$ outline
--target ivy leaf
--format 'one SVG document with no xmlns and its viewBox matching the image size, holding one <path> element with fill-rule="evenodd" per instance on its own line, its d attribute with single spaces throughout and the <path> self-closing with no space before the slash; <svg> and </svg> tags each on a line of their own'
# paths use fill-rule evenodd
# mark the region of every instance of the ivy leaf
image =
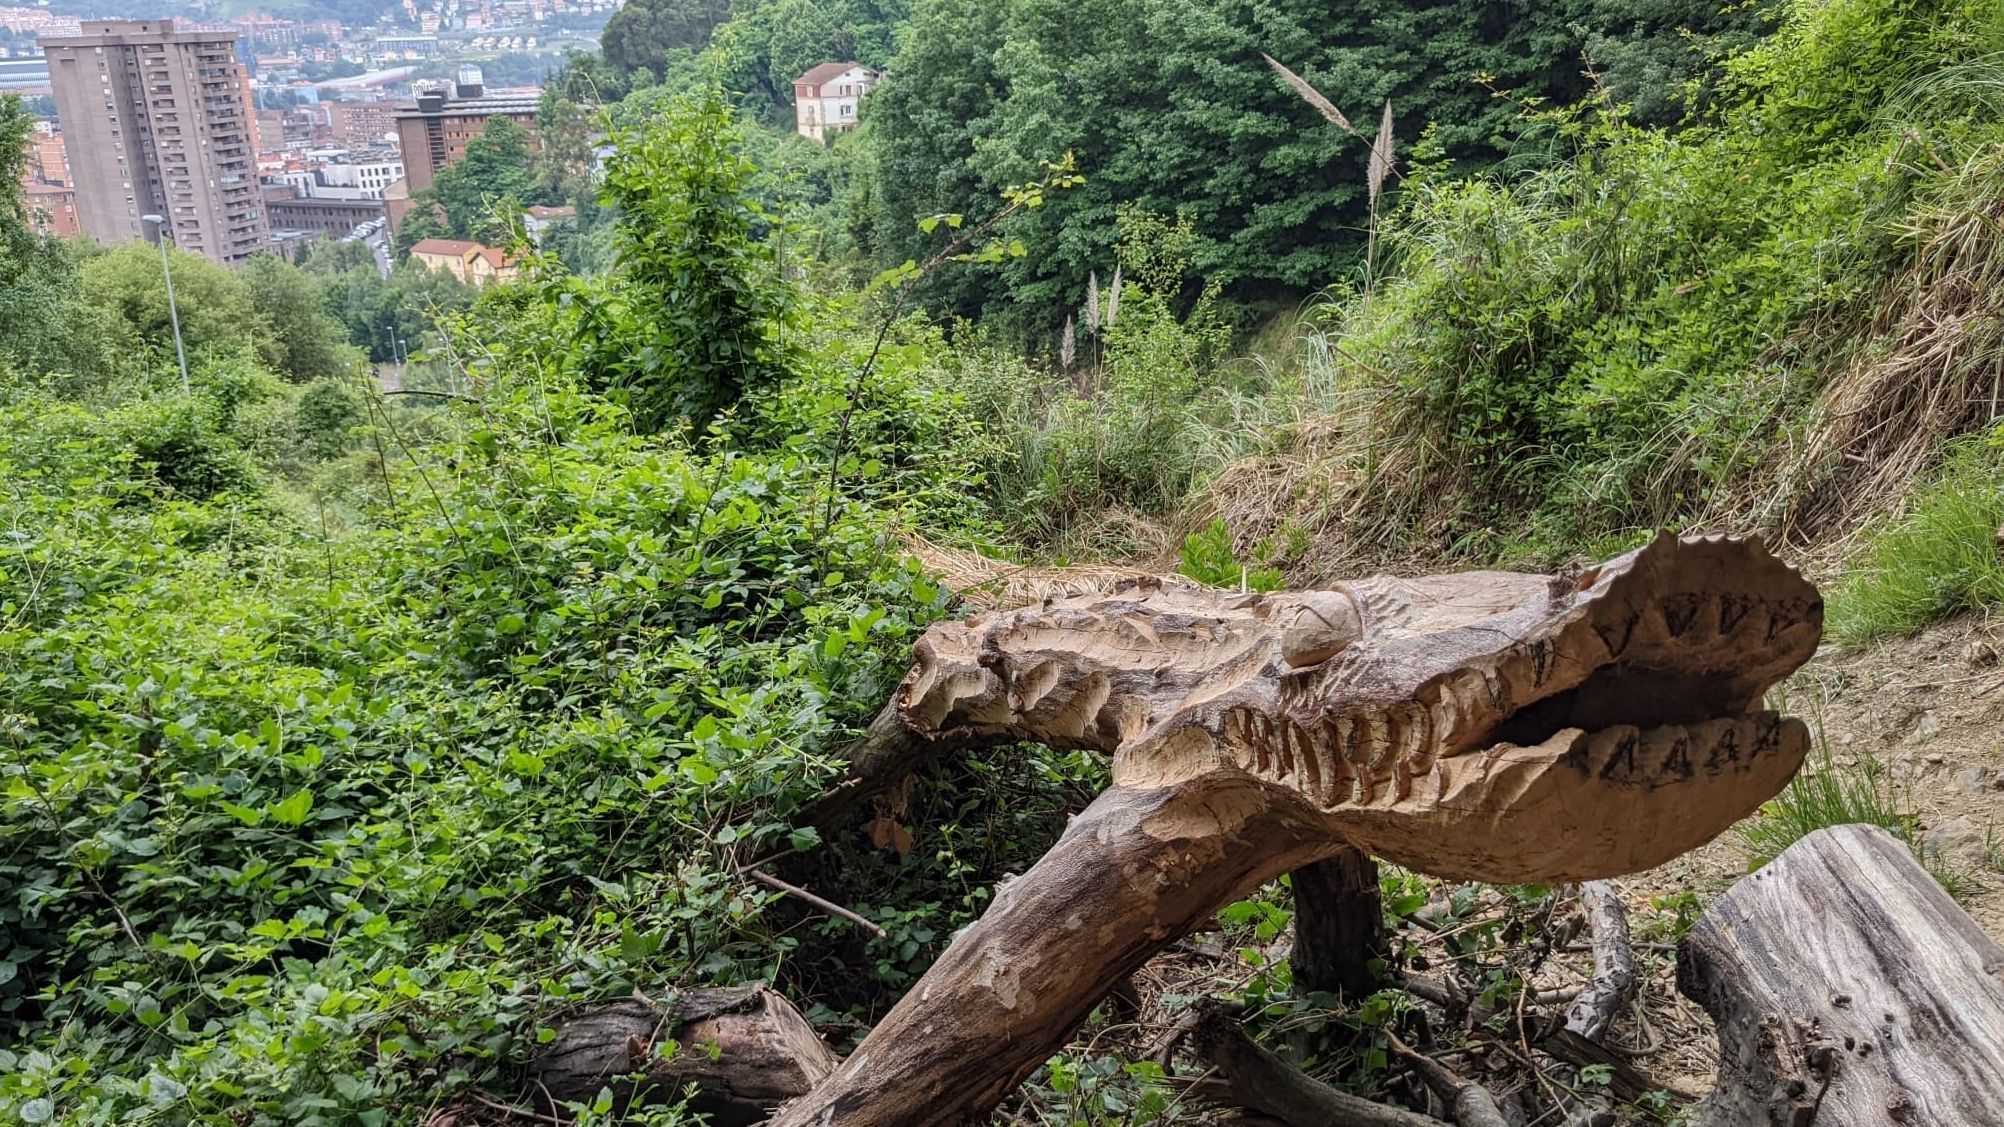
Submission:
<svg viewBox="0 0 2004 1127">
<path fill-rule="evenodd" d="M 267 810 L 273 820 L 283 825 L 296 826 L 303 824 L 312 809 L 313 803 L 313 796 L 309 790 L 301 789 Z"/>
</svg>

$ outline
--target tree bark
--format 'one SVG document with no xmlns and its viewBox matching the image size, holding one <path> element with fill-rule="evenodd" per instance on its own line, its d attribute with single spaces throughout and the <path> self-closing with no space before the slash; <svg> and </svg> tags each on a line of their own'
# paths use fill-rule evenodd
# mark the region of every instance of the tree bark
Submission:
<svg viewBox="0 0 2004 1127">
<path fill-rule="evenodd" d="M 1076 819 L 1056 845 L 1028 873 L 1000 887 L 989 910 L 954 942 L 922 982 L 900 1001 L 829 1081 L 777 1117 L 780 1125 L 840 1124 L 844 1127 L 917 1127 L 958 1123 L 990 1108 L 1046 1060 L 1117 981 L 1229 902 L 1334 847 L 1301 832 L 1312 820 L 1305 809 L 1271 801 L 1249 780 L 1212 776 L 1178 788 L 1110 788 Z"/>
<path fill-rule="evenodd" d="M 1902 842 L 1877 827 L 1843 826 L 1813 832 L 1714 902 L 1678 945 L 1678 987 L 1715 1017 L 1720 1042 L 1719 1085 L 1701 1106 L 1697 1123 L 1714 1127 L 1769 1124 L 1787 1127 L 1881 1127 L 1886 1124 L 1967 1127 L 1995 1124 L 2004 1112 L 2004 949 L 1987 937 L 1927 874 Z"/>
<path fill-rule="evenodd" d="M 1376 862 L 1361 850 L 1346 848 L 1326 859 L 1297 869 L 1290 876 L 1294 902 L 1294 939 L 1289 963 L 1297 993 L 1320 992 L 1339 993 L 1354 1000 L 1376 991 L 1381 981 L 1371 962 L 1384 956 L 1383 915 Z"/>
<path fill-rule="evenodd" d="M 1592 982 L 1568 1008 L 1566 1028 L 1592 1041 L 1600 1041 L 1613 1020 L 1633 996 L 1639 977 L 1626 909 L 1613 882 L 1600 879 L 1583 883 L 1578 890 L 1582 911 L 1586 915 L 1591 942 L 1594 973 Z"/>
<path fill-rule="evenodd" d="M 763 1124 L 776 1107 L 809 1091 L 835 1068 L 839 1060 L 789 1002 L 762 986 L 693 990 L 662 1006 L 636 999 L 590 1008 L 562 1021 L 556 1039 L 530 1066 L 543 1091 L 558 1101 L 591 1101 L 602 1088 L 611 1088 L 621 1103 L 677 1097 L 691 1083 L 698 1091 L 689 1108 L 709 1115 L 714 1127 Z M 661 1051 L 671 1039 L 679 1046 L 671 1055 Z"/>
</svg>

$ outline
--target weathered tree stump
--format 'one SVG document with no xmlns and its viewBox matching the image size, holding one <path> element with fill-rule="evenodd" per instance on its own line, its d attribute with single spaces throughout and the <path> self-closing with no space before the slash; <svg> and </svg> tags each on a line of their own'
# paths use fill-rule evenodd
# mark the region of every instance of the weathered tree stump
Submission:
<svg viewBox="0 0 2004 1127">
<path fill-rule="evenodd" d="M 1884 1127 L 1984 1127 L 2004 1121 L 2004 954 L 1926 873 L 1900 841 L 1877 827 L 1847 826 L 1815 831 L 1711 904 L 1678 946 L 1678 987 L 1715 1017 L 1721 1044 L 1718 1087 L 1701 1105 L 1697 1122 L 1710 1127 Z"/>
<path fill-rule="evenodd" d="M 1347 849 L 1290 873 L 1294 904 L 1293 943 L 1289 960 L 1295 991 L 1340 993 L 1355 1000 L 1379 989 L 1379 977 L 1370 964 L 1384 955 L 1383 913 L 1376 862 L 1360 850 Z"/>
<path fill-rule="evenodd" d="M 689 1108 L 710 1115 L 714 1127 L 763 1124 L 776 1107 L 809 1091 L 833 1070 L 838 1060 L 789 1001 L 762 987 L 692 990 L 663 1005 L 632 999 L 584 1010 L 560 1022 L 557 1038 L 530 1066 L 543 1091 L 556 1100 L 590 1102 L 603 1088 L 611 1088 L 620 1101 L 673 1098 L 691 1084 L 698 1091 Z M 671 1039 L 679 1047 L 670 1055 L 661 1051 Z"/>
<path fill-rule="evenodd" d="M 1330 590 L 1255 596 L 1151 583 L 930 627 L 894 700 L 902 721 L 925 741 L 1028 740 L 1113 754 L 1112 784 L 1030 871 L 1009 884 L 836 1072 L 776 1120 L 787 1127 L 952 1124 L 989 1109 L 1054 1051 L 1117 981 L 1231 901 L 1279 875 L 1354 850 L 1444 877 L 1507 882 L 1582 880 L 1643 870 L 1707 841 L 1787 784 L 1809 745 L 1802 724 L 1760 709 L 1765 690 L 1810 657 L 1820 637 L 1822 604 L 1813 587 L 1752 543 L 1665 537 L 1605 565 L 1567 578 L 1493 573 L 1361 581 Z"/>
</svg>

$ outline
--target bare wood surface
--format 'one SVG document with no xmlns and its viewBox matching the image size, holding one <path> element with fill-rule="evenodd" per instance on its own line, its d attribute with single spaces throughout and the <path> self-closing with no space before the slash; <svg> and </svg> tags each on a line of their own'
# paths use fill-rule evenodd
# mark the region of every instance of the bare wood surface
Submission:
<svg viewBox="0 0 2004 1127">
<path fill-rule="evenodd" d="M 1720 1041 L 1719 1083 L 1700 1108 L 1699 1125 L 1726 1125 L 1980 1127 L 2004 1117 L 2004 951 L 1931 879 L 1902 842 L 1877 827 L 1845 826 L 1812 832 L 1712 904 L 1678 945 L 1679 988 L 1715 1017 Z"/>
<path fill-rule="evenodd" d="M 1208 1067 L 1206 1073 L 1187 1089 L 1203 1101 L 1260 1114 L 1292 1127 L 1449 1127 L 1445 1122 L 1428 1115 L 1362 1098 L 1319 1082 L 1256 1043 L 1222 1009 L 1210 1007 L 1199 1015 L 1185 1038 L 1193 1054 Z"/>
<path fill-rule="evenodd" d="M 530 1066 L 542 1092 L 555 1100 L 591 1102 L 602 1088 L 611 1088 L 620 1101 L 675 1098 L 691 1083 L 698 1091 L 689 1108 L 709 1115 L 714 1127 L 763 1123 L 777 1106 L 810 1090 L 836 1067 L 837 1059 L 790 1002 L 762 986 L 693 990 L 661 1005 L 635 998 L 586 1009 L 560 1022 L 557 1037 Z M 672 1039 L 680 1048 L 670 1056 L 662 1048 Z"/>
<path fill-rule="evenodd" d="M 1290 873 L 1294 904 L 1293 943 L 1289 959 L 1294 985 L 1298 992 L 1327 991 L 1358 1000 L 1379 988 L 1379 975 L 1370 964 L 1384 955 L 1383 911 L 1376 862 L 1360 850 L 1346 848 L 1327 858 Z"/>
<path fill-rule="evenodd" d="M 1359 581 L 1330 590 L 1262 595 L 1147 583 L 929 627 L 893 703 L 906 728 L 923 741 L 1021 739 L 1112 753 L 1112 784 L 1035 867 L 1008 885 L 830 1079 L 778 1118 L 785 1127 L 954 1123 L 987 1110 L 1051 1054 L 1114 983 L 1219 908 L 1283 873 L 1356 849 L 1440 876 L 1503 882 L 1586 880 L 1647 869 L 1708 840 L 1786 785 L 1809 746 L 1803 725 L 1759 708 L 1766 689 L 1809 657 L 1821 636 L 1821 602 L 1813 587 L 1752 543 L 1664 538 L 1595 569 L 1563 578 L 1496 573 Z"/>
<path fill-rule="evenodd" d="M 1058 843 L 1029 871 L 998 889 L 991 909 L 957 938 L 921 982 L 890 1011 L 824 1085 L 786 1109 L 777 1122 L 789 1124 L 881 1124 L 905 1127 L 957 1123 L 991 1107 L 1047 1059 L 1110 989 L 1164 946 L 1206 921 L 1234 897 L 1310 860 L 1329 846 L 1302 831 L 1315 823 L 1306 805 L 1269 802 L 1252 781 L 1217 774 L 1182 788 L 1109 789 L 1072 822 Z"/>
</svg>

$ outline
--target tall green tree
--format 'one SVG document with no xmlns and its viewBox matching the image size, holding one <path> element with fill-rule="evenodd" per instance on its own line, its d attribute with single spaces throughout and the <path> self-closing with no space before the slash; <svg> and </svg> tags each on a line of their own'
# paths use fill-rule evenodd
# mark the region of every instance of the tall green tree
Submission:
<svg viewBox="0 0 2004 1127">
<path fill-rule="evenodd" d="M 463 157 L 440 171 L 431 190 L 432 198 L 445 214 L 445 228 L 452 238 L 468 238 L 474 236 L 474 229 L 501 200 L 510 199 L 519 204 L 541 202 L 543 195 L 537 190 L 527 131 L 503 115 L 490 116 L 480 135 L 469 141 Z"/>
<path fill-rule="evenodd" d="M 345 344 L 346 331 L 325 310 L 324 294 L 313 278 L 300 268 L 271 255 L 256 255 L 237 272 L 249 292 L 252 305 L 270 332 L 280 374 L 294 382 L 304 383 L 344 374 L 355 368 L 355 355 Z"/>
<path fill-rule="evenodd" d="M 52 373 L 89 379 L 99 376 L 108 362 L 104 339 L 82 299 L 82 279 L 74 254 L 59 242 L 36 232 L 20 187 L 26 162 L 25 148 L 34 120 L 16 94 L 0 95 L 0 280 L 0 379 L 10 370 L 34 377 Z"/>
<path fill-rule="evenodd" d="M 204 257 L 172 248 L 167 253 L 172 267 L 174 306 L 191 364 L 205 355 L 240 355 L 247 351 L 271 370 L 282 369 L 284 352 L 257 308 L 250 286 L 243 277 Z M 113 344 L 122 353 L 153 356 L 171 363 L 175 352 L 172 319 L 160 254 L 153 245 L 135 240 L 88 258 L 82 269 L 85 293 Z"/>
<path fill-rule="evenodd" d="M 1194 275 L 1224 284 L 1227 296 L 1247 305 L 1282 304 L 1355 274 L 1365 234 L 1368 142 L 1333 128 L 1275 78 L 1260 56 L 1271 53 L 1301 73 L 1370 134 L 1387 99 L 1393 104 L 1401 153 L 1425 134 L 1433 151 L 1462 170 L 1490 167 L 1518 156 L 1543 157 L 1545 143 L 1523 124 L 1525 102 L 1573 102 L 1590 92 L 1586 40 L 1676 36 L 1678 27 L 1719 22 L 1707 0 L 1663 0 L 1653 12 L 1630 0 L 1492 0 L 1479 4 L 1431 0 L 1367 0 L 1336 7 L 1310 0 L 1007 0 L 979 7 L 949 0 L 919 0 L 889 77 L 863 108 L 873 168 L 851 205 L 868 209 L 857 235 L 883 265 L 915 256 L 917 220 L 938 212 L 969 212 L 1056 152 L 1075 151 L 1086 186 L 1014 221 L 1032 252 L 998 273 L 945 280 L 932 297 L 964 313 L 1014 319 L 1041 332 L 1054 327 L 1083 294 L 1088 271 L 1110 269 L 1119 206 L 1190 218 L 1197 236 L 1190 257 Z"/>
</svg>

